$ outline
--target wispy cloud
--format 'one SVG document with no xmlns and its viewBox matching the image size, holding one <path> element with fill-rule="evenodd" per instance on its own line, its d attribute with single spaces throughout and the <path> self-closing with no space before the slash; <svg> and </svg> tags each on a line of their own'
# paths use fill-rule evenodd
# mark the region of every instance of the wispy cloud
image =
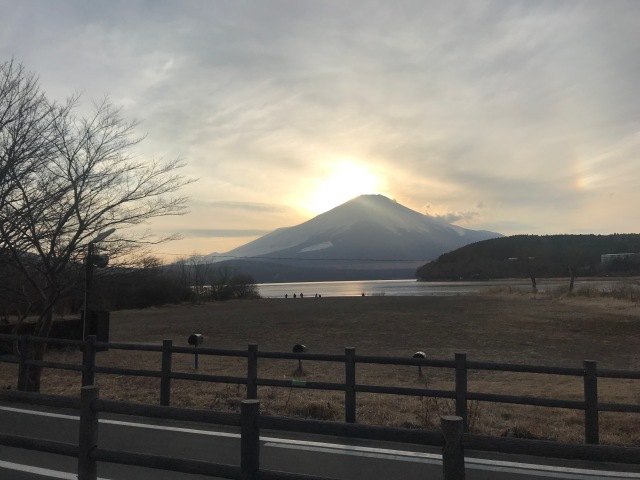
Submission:
<svg viewBox="0 0 640 480">
<path fill-rule="evenodd" d="M 244 210 L 262 212 L 285 212 L 289 210 L 289 208 L 281 205 L 251 202 L 227 201 L 216 201 L 207 203 L 208 206 L 215 209 L 238 210 Z"/>
<path fill-rule="evenodd" d="M 180 230 L 263 232 L 303 221 L 298 203 L 340 156 L 353 157 L 385 177 L 388 194 L 417 211 L 425 204 L 443 206 L 436 214 L 471 228 L 496 229 L 505 233 L 552 233 L 590 230 L 596 233 L 638 230 L 636 207 L 640 202 L 640 140 L 640 54 L 640 4 L 634 0 L 609 2 L 492 1 L 302 2 L 294 0 L 224 2 L 153 0 L 96 2 L 74 1 L 1 2 L 0 58 L 14 56 L 39 75 L 45 91 L 58 99 L 78 89 L 87 101 L 107 93 L 124 108 L 125 116 L 143 119 L 141 133 L 147 133 L 142 155 L 186 158 L 189 174 L 201 178 L 187 193 L 194 199 L 191 215 L 180 221 Z"/>
<path fill-rule="evenodd" d="M 185 229 L 181 231 L 183 236 L 188 237 L 213 238 L 227 238 L 250 237 L 255 237 L 264 235 L 271 232 L 268 230 L 258 230 L 236 229 Z"/>
</svg>

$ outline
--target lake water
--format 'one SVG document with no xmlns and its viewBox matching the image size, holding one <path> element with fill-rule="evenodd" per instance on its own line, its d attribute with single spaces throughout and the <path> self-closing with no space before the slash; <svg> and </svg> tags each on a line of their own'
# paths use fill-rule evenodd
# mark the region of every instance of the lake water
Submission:
<svg viewBox="0 0 640 480">
<path fill-rule="evenodd" d="M 368 296 L 446 296 L 462 294 L 479 293 L 499 289 L 518 289 L 524 291 L 531 291 L 531 284 L 529 280 L 505 280 L 466 282 L 419 282 L 414 279 L 398 280 L 345 281 L 325 282 L 271 283 L 258 284 L 260 295 L 265 298 L 282 298 L 286 295 L 290 296 L 302 294 L 306 297 L 313 297 L 317 294 L 326 297 L 359 296 L 363 293 Z M 568 279 L 541 279 L 537 281 L 538 291 L 543 292 L 562 287 L 568 287 Z M 617 282 L 605 281 L 599 279 L 585 280 L 576 279 L 574 288 L 578 289 L 589 284 L 599 289 L 610 288 Z"/>
</svg>

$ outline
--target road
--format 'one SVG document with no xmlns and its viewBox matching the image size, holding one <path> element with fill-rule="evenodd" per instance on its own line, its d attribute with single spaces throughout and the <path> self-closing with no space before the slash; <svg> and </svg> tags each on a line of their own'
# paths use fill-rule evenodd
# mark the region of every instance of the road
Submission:
<svg viewBox="0 0 640 480">
<path fill-rule="evenodd" d="M 317 436 L 285 435 L 280 432 L 262 431 L 261 436 L 261 468 L 324 476 L 347 480 L 398 479 L 417 478 L 433 480 L 441 479 L 441 458 L 437 449 L 412 445 L 350 440 Z M 213 428 L 199 424 L 121 416 L 104 416 L 100 421 L 99 446 L 103 448 L 177 457 L 229 464 L 239 464 L 239 435 L 237 430 Z M 615 480 L 640 480 L 640 470 L 637 465 L 631 466 L 549 460 L 527 457 L 518 457 L 502 455 L 482 455 L 478 452 L 467 452 L 467 480 L 538 480 L 542 479 Z M 39 409 L 4 403 L 0 407 L 0 432 L 72 443 L 77 443 L 78 427 L 77 413 L 56 409 Z M 0 479 L 15 480 L 76 479 L 76 460 L 72 458 L 0 446 Z M 185 480 L 210 479 L 214 477 L 184 474 L 105 463 L 99 463 L 98 468 L 99 478 L 106 480 Z"/>
</svg>

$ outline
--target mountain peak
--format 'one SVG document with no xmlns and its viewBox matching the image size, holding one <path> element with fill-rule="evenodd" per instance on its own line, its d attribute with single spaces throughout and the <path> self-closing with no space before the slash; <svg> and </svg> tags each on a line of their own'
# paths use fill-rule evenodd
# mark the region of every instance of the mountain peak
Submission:
<svg viewBox="0 0 640 480">
<path fill-rule="evenodd" d="M 359 205 L 367 207 L 375 206 L 398 205 L 396 201 L 389 198 L 384 195 L 380 194 L 363 194 L 353 198 L 336 208 L 343 206 L 352 205 Z"/>
<path fill-rule="evenodd" d="M 491 232 L 479 232 L 452 225 L 410 209 L 383 195 L 377 194 L 365 194 L 352 199 L 297 226 L 277 230 L 245 245 L 228 252 L 228 256 L 272 259 L 277 258 L 308 260 L 348 259 L 356 261 L 418 261 L 422 263 L 435 258 L 442 254 L 473 242 L 502 235 Z"/>
<path fill-rule="evenodd" d="M 391 202 L 396 203 L 395 201 L 381 194 L 362 194 L 358 196 L 346 202 L 346 203 L 357 202 L 377 201 L 382 202 Z"/>
<path fill-rule="evenodd" d="M 339 217 L 350 217 L 351 220 L 362 220 L 363 216 L 366 218 L 376 218 L 382 222 L 389 222 L 394 223 L 393 217 L 398 214 L 423 215 L 412 210 L 381 194 L 363 194 L 352 199 L 320 215 L 316 218 L 327 216 L 332 217 L 334 221 Z M 314 221 L 315 219 L 309 220 Z"/>
</svg>

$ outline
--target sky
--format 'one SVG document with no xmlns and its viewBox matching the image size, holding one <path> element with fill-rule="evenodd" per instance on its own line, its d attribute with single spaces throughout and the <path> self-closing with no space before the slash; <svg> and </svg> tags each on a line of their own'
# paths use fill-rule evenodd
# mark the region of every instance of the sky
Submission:
<svg viewBox="0 0 640 480">
<path fill-rule="evenodd" d="M 13 58 L 38 75 L 44 92 L 57 101 L 81 91 L 84 106 L 107 95 L 127 119 L 140 119 L 139 133 L 146 136 L 139 153 L 150 159 L 184 159 L 183 175 L 199 179 L 182 191 L 191 198 L 189 214 L 154 221 L 149 227 L 161 234 L 178 233 L 183 239 L 157 247 L 158 254 L 179 256 L 229 251 L 278 228 L 297 225 L 360 194 L 381 193 L 408 207 L 470 229 L 490 230 L 504 234 L 639 233 L 640 229 L 640 4 L 637 0 L 436 1 L 172 0 L 0 0 L 0 63 Z"/>
</svg>

